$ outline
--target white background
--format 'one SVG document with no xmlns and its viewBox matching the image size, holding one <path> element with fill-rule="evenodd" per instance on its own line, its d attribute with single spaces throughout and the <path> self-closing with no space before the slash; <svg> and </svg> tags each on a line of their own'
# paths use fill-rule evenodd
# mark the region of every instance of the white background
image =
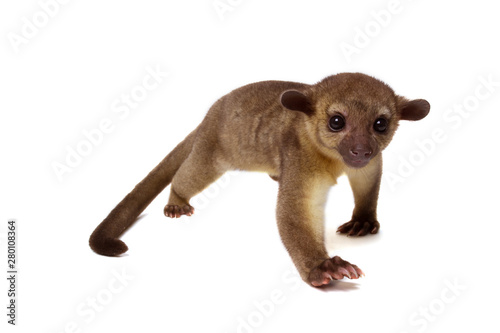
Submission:
<svg viewBox="0 0 500 333">
<path fill-rule="evenodd" d="M 0 296 L 2 326 L 18 332 L 262 332 L 415 332 L 498 331 L 498 241 L 498 127 L 500 122 L 499 13 L 491 1 L 401 1 L 394 11 L 390 1 L 307 1 L 221 0 L 232 7 L 220 16 L 211 1 L 70 1 L 52 8 L 52 16 L 45 23 L 40 1 L 1 2 L 0 78 L 1 142 L 0 232 L 2 267 L 6 266 L 5 234 L 8 219 L 17 218 L 19 233 L 18 327 L 6 324 L 7 284 L 2 278 Z M 363 269 L 367 275 L 359 280 L 338 282 L 323 292 L 300 282 L 280 240 L 275 223 L 277 184 L 262 173 L 233 173 L 196 199 L 200 203 L 194 216 L 171 221 L 161 214 L 169 193 L 165 190 L 146 210 L 142 218 L 123 238 L 131 250 L 121 258 L 98 257 L 88 246 L 88 237 L 102 219 L 159 161 L 199 123 L 214 100 L 242 84 L 269 79 L 315 83 L 327 75 L 349 71 L 364 72 L 386 81 L 402 96 L 427 99 L 433 107 L 428 117 L 420 122 L 402 124 L 385 155 L 385 170 L 378 211 L 381 228 L 379 235 L 358 239 L 335 235 L 336 226 L 349 220 L 353 205 L 352 195 L 344 177 L 330 193 L 327 208 L 327 248 Z M 69 149 L 74 149 L 86 139 L 83 133 L 97 128 L 103 119 L 110 119 L 114 127 L 60 181 L 53 169 L 54 162 L 65 164 Z M 126 117 L 113 111 L 115 102 L 141 85 L 149 67 L 169 73 Z M 11 41 L 30 31 L 25 25 L 36 20 L 40 27 L 17 46 Z M 340 45 L 358 47 L 356 53 L 347 58 Z M 430 143 L 433 133 L 440 133 L 440 142 Z M 494 84 L 486 87 L 481 80 L 491 80 Z M 124 283 L 114 277 L 124 273 Z M 368 28 L 369 37 L 360 35 Z"/>
</svg>

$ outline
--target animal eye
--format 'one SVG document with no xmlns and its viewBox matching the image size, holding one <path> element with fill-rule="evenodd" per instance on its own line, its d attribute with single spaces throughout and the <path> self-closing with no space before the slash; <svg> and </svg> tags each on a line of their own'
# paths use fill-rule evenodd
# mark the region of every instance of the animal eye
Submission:
<svg viewBox="0 0 500 333">
<path fill-rule="evenodd" d="M 377 118 L 375 122 L 373 126 L 373 127 L 376 132 L 381 132 L 379 133 L 385 132 L 388 126 L 388 121 L 384 118 Z"/>
<path fill-rule="evenodd" d="M 336 116 L 331 117 L 329 121 L 329 126 L 332 131 L 338 131 L 342 130 L 345 126 L 345 120 L 342 116 L 338 115 L 334 115 Z"/>
</svg>

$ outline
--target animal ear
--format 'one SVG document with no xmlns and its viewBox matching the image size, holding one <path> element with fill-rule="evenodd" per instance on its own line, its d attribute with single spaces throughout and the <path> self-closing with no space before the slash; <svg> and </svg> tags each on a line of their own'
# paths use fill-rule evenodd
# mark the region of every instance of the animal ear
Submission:
<svg viewBox="0 0 500 333">
<path fill-rule="evenodd" d="M 303 93 L 296 90 L 287 90 L 282 93 L 280 99 L 281 104 L 286 108 L 291 110 L 304 112 L 309 115 L 313 114 L 313 109 L 310 101 L 308 97 Z"/>
<path fill-rule="evenodd" d="M 398 111 L 400 115 L 400 120 L 406 120 L 415 121 L 420 120 L 427 116 L 430 110 L 430 106 L 429 102 L 423 99 L 409 100 L 403 97 L 398 97 Z"/>
</svg>

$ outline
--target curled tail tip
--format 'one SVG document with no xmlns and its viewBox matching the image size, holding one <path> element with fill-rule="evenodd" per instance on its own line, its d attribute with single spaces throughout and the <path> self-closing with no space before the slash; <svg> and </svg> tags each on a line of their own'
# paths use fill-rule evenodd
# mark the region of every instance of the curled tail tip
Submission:
<svg viewBox="0 0 500 333">
<path fill-rule="evenodd" d="M 127 245 L 124 242 L 117 238 L 98 238 L 90 237 L 89 244 L 92 250 L 98 254 L 106 256 L 118 256 L 121 254 L 125 253 L 128 249 Z"/>
</svg>

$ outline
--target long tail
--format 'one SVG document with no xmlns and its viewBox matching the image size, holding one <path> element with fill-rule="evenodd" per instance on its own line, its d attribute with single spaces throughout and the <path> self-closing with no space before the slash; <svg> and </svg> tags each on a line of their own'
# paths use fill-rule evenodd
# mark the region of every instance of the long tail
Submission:
<svg viewBox="0 0 500 333">
<path fill-rule="evenodd" d="M 180 143 L 139 183 L 135 187 L 109 214 L 97 227 L 90 237 L 89 242 L 91 248 L 98 254 L 109 256 L 116 256 L 125 252 L 129 249 L 126 244 L 118 238 L 127 229 L 162 190 L 169 185 L 173 177 L 181 165 L 188 156 L 191 151 L 197 130 L 194 130 Z"/>
</svg>

